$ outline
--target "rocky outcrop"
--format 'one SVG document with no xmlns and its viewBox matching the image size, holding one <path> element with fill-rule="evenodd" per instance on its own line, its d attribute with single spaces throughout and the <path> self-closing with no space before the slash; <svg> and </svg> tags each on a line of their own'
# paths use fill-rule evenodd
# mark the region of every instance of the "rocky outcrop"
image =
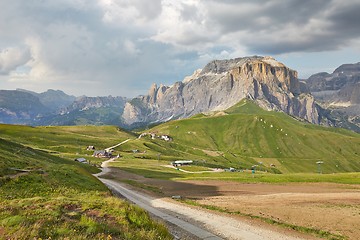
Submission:
<svg viewBox="0 0 360 240">
<path fill-rule="evenodd" d="M 192 76 L 186 78 L 181 82 L 177 82 L 171 86 L 162 86 L 152 85 L 148 95 L 144 96 L 140 96 L 127 103 L 122 117 L 127 124 L 142 123 L 148 123 L 188 117 L 201 112 L 217 111 L 224 110 L 234 105 L 244 98 L 248 98 L 254 100 L 262 107 L 268 110 L 282 111 L 289 114 L 306 120 L 312 123 L 320 124 L 321 120 L 317 105 L 312 96 L 308 91 L 304 84 L 299 82 L 296 71 L 290 69 L 281 63 L 270 57 L 260 57 L 256 56 L 226 60 L 215 60 L 206 65 L 202 71 L 197 70 Z"/>
<path fill-rule="evenodd" d="M 315 97 L 316 101 L 320 103 L 322 107 L 328 109 L 335 121 L 336 126 L 348 128 L 356 131 L 360 131 L 360 63 L 354 64 L 344 64 L 339 67 L 332 73 L 318 73 L 311 76 L 306 80 L 307 86 Z"/>
</svg>

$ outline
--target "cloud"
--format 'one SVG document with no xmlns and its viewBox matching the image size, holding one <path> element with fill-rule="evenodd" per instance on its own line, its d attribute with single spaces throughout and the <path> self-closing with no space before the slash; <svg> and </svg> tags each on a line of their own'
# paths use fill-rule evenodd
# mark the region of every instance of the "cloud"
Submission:
<svg viewBox="0 0 360 240">
<path fill-rule="evenodd" d="M 339 0 L 299 1 L 295 0 L 283 1 L 212 1 L 197 1 L 191 4 L 176 4 L 172 3 L 165 6 L 162 17 L 165 21 L 159 27 L 158 33 L 152 39 L 177 46 L 181 46 L 187 49 L 208 49 L 221 44 L 235 49 L 240 48 L 246 48 L 249 53 L 270 54 L 280 54 L 303 51 L 308 52 L 331 50 L 339 49 L 349 44 L 355 39 L 360 38 L 360 33 L 357 29 L 360 21 L 360 2 L 355 0 L 344 2 Z"/>
<path fill-rule="evenodd" d="M 185 1 L 181 2 L 172 0 L 164 0 L 161 15 L 158 20 L 157 25 L 157 31 L 155 35 L 151 36 L 152 40 L 168 44 L 171 44 L 177 47 L 181 47 L 187 50 L 200 50 L 205 49 L 208 47 L 212 47 L 216 40 L 217 31 L 212 31 L 208 28 L 207 23 L 208 20 L 206 14 L 205 9 L 200 1 Z"/>
<path fill-rule="evenodd" d="M 30 54 L 28 50 L 29 49 L 22 49 L 14 47 L 9 47 L 0 51 L 0 74 L 4 74 L 4 75 L 8 74 L 12 71 L 16 70 L 16 68 L 23 65 L 29 61 L 30 59 Z"/>
<path fill-rule="evenodd" d="M 98 4 L 101 8 L 103 12 L 102 20 L 106 23 L 112 24 L 116 26 L 125 26 L 128 24 L 139 26 L 146 24 L 159 16 L 162 10 L 161 0 L 143 1 L 145 0 L 99 0 Z"/>
<path fill-rule="evenodd" d="M 135 56 L 141 53 L 141 51 L 136 47 L 135 43 L 130 40 L 125 40 L 124 43 L 124 50 L 128 53 L 133 56 Z"/>
<path fill-rule="evenodd" d="M 275 55 L 279 56 L 330 51 L 340 51 L 344 49 L 355 49 L 359 52 L 360 33 L 358 27 L 360 20 L 360 3 L 356 0 L 343 1 L 339 0 L 290 0 L 284 1 L 246 0 L 242 1 L 230 0 L 151 0 L 73 0 L 51 1 L 31 1 L 14 0 L 0 2 L 0 88 L 9 86 L 29 88 L 40 91 L 49 88 L 59 88 L 75 95 L 117 95 L 132 96 L 145 92 L 152 82 L 171 84 L 205 65 L 209 61 L 216 59 L 233 58 L 248 55 Z"/>
</svg>

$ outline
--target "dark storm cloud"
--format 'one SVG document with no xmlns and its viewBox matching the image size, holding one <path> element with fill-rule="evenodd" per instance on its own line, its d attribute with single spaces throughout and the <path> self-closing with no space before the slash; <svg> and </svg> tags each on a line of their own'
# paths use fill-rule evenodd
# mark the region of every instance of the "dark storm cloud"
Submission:
<svg viewBox="0 0 360 240">
<path fill-rule="evenodd" d="M 320 0 L 316 1 L 306 0 L 301 1 L 297 0 L 279 1 L 268 1 L 211 1 L 208 5 L 209 18 L 221 28 L 223 33 L 225 33 L 242 30 L 251 30 L 255 32 L 258 32 L 262 30 L 273 29 L 275 30 L 290 22 L 296 24 L 305 24 L 313 17 L 324 11 L 331 2 L 327 0 Z M 263 22 L 257 20 L 262 18 L 267 20 Z"/>
<path fill-rule="evenodd" d="M 359 25 L 360 23 L 360 1 L 346 1 L 338 0 L 334 1 L 322 0 L 315 1 L 307 0 L 293 0 L 291 1 L 213 1 L 208 4 L 208 17 L 212 25 L 216 25 L 219 30 L 219 35 L 225 36 L 228 35 L 239 37 L 235 40 L 238 44 L 243 45 L 252 52 L 260 52 L 266 54 L 277 54 L 303 51 L 310 52 L 315 51 L 334 50 L 345 46 L 355 39 L 360 37 Z"/>
<path fill-rule="evenodd" d="M 343 36 L 344 38 L 351 37 L 359 37 L 360 35 L 360 1 L 358 1 L 351 4 L 346 4 L 338 9 L 337 9 L 329 14 L 328 18 L 331 23 L 331 27 L 330 27 L 333 32 L 340 37 Z"/>
</svg>

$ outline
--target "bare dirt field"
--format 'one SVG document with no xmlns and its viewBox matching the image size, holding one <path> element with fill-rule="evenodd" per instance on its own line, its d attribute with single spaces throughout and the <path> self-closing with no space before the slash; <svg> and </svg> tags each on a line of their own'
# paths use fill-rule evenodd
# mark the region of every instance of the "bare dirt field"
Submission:
<svg viewBox="0 0 360 240">
<path fill-rule="evenodd" d="M 155 186 L 159 188 L 164 196 L 180 195 L 184 197 L 196 200 L 198 203 L 216 206 L 232 211 L 239 211 L 242 213 L 259 216 L 294 225 L 324 230 L 335 234 L 339 234 L 349 239 L 360 239 L 360 185 L 354 185 L 337 184 L 325 183 L 302 183 L 268 184 L 261 183 L 255 184 L 249 184 L 237 182 L 217 181 L 170 181 L 166 180 L 150 179 L 113 168 L 112 170 L 111 177 L 119 180 L 130 179 L 143 184 Z"/>
<path fill-rule="evenodd" d="M 334 184 L 297 184 L 275 185 L 263 184 L 213 183 L 220 187 L 222 195 L 199 198 L 197 201 L 202 204 L 212 205 L 227 209 L 231 211 L 239 211 L 243 213 L 260 216 L 295 225 L 324 230 L 345 236 L 351 239 L 360 239 L 360 190 L 359 186 L 349 186 Z M 234 189 L 241 189 L 243 193 L 236 192 Z M 228 184 L 228 186 L 223 186 L 223 184 Z"/>
</svg>

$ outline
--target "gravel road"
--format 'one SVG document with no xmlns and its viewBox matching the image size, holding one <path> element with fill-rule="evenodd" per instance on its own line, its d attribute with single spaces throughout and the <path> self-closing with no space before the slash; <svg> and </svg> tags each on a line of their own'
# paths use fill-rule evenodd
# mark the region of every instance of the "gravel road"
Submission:
<svg viewBox="0 0 360 240">
<path fill-rule="evenodd" d="M 229 239 L 233 240 L 237 239 L 252 240 L 257 240 L 268 239 L 277 240 L 281 239 L 284 240 L 301 239 L 295 237 L 289 236 L 256 226 L 253 226 L 239 220 L 224 216 L 215 214 L 204 210 L 198 209 L 164 199 L 155 198 L 151 196 L 129 189 L 125 185 L 112 180 L 101 178 L 101 175 L 109 172 L 111 170 L 106 166 L 113 160 L 109 160 L 102 163 L 103 172 L 95 175 L 114 192 L 122 196 L 163 220 L 179 227 L 195 236 L 199 239 Z"/>
</svg>

